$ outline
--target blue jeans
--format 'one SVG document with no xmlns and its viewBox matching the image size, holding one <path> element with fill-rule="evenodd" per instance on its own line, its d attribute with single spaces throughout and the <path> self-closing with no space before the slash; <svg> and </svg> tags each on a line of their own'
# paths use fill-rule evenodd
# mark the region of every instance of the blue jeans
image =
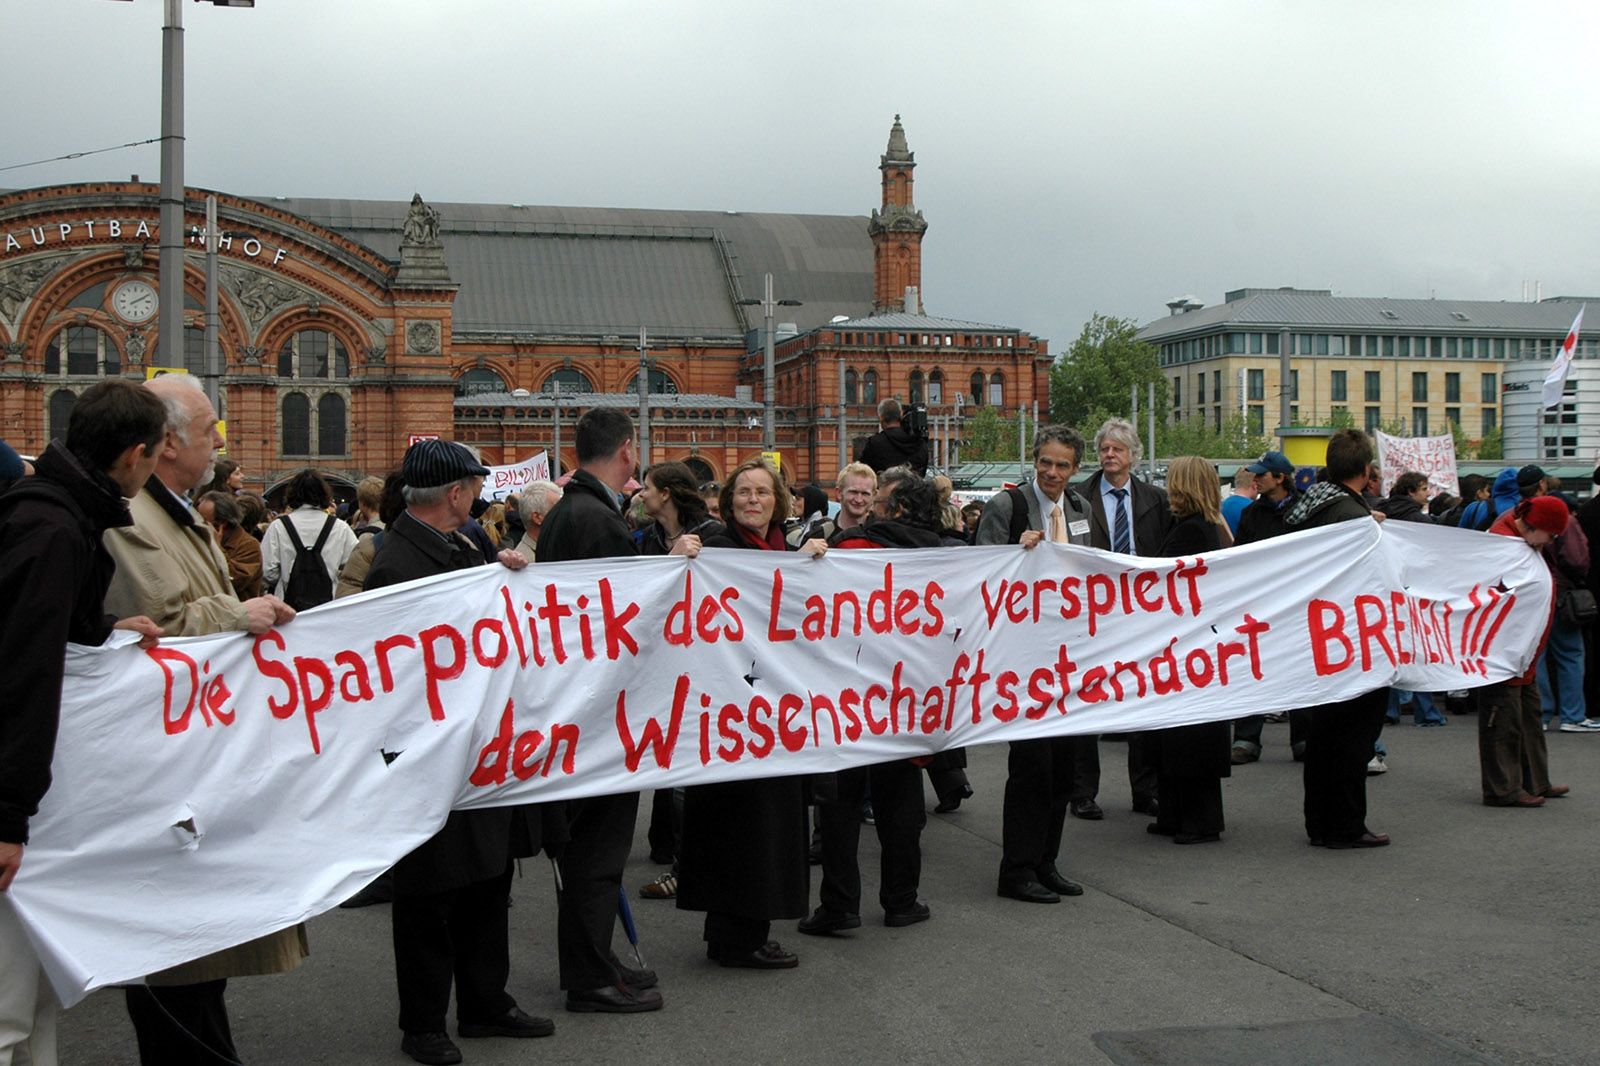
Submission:
<svg viewBox="0 0 1600 1066">
<path fill-rule="evenodd" d="M 1412 704 L 1414 724 L 1437 723 L 1445 720 L 1443 715 L 1437 708 L 1431 692 L 1417 692 L 1391 687 L 1386 718 L 1391 724 L 1398 723 L 1401 704 L 1407 702 Z"/>
<path fill-rule="evenodd" d="M 1543 716 L 1546 723 L 1555 715 L 1558 701 L 1562 723 L 1582 723 L 1587 716 L 1584 692 L 1584 649 L 1581 629 L 1566 624 L 1558 616 L 1554 619 L 1546 647 L 1539 660 L 1537 674 Z"/>
</svg>

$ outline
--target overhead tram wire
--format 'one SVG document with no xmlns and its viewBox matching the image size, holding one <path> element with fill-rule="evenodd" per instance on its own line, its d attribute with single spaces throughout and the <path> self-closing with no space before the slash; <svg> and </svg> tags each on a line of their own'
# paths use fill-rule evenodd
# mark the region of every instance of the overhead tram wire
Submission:
<svg viewBox="0 0 1600 1066">
<path fill-rule="evenodd" d="M 155 137 L 144 140 L 99 149 L 75 152 L 43 160 L 0 166 L 0 172 L 41 165 L 54 162 L 73 160 L 96 154 L 129 148 L 159 143 L 162 138 Z"/>
</svg>

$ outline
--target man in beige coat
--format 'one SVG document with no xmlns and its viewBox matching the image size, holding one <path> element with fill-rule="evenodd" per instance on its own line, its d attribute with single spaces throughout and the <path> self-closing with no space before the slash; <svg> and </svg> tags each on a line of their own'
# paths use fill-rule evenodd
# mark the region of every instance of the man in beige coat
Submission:
<svg viewBox="0 0 1600 1066">
<path fill-rule="evenodd" d="M 237 630 L 262 633 L 293 618 L 295 612 L 275 596 L 262 596 L 241 602 L 234 592 L 225 558 L 211 529 L 183 496 L 210 478 L 215 451 L 222 444 L 216 411 L 196 383 L 186 376 L 170 375 L 154 379 L 146 386 L 160 398 L 167 409 L 167 435 L 153 476 L 129 506 L 135 524 L 106 531 L 102 541 L 116 563 L 116 572 L 106 597 L 105 611 L 120 618 L 146 614 L 169 636 L 199 635 Z M 237 1061 L 223 996 L 228 977 L 281 972 L 296 968 L 307 951 L 303 927 L 296 926 L 146 977 L 148 985 L 127 988 L 127 1002 L 144 1066 Z"/>
</svg>

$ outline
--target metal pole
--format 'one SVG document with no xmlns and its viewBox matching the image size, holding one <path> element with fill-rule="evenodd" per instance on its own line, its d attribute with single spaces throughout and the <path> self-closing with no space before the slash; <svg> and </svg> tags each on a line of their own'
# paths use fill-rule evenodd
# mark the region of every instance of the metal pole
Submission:
<svg viewBox="0 0 1600 1066">
<path fill-rule="evenodd" d="M 962 394 L 957 392 L 950 430 L 951 434 L 947 448 L 947 456 L 950 469 L 954 469 L 958 465 L 960 457 L 960 446 L 959 437 L 961 429 Z"/>
<path fill-rule="evenodd" d="M 641 326 L 639 330 L 639 367 L 637 380 L 639 401 L 640 463 L 641 477 L 643 472 L 651 463 L 650 413 L 648 403 L 648 381 L 649 373 L 647 351 L 647 335 L 646 328 Z"/>
<path fill-rule="evenodd" d="M 775 376 L 774 320 L 775 304 L 772 273 L 766 273 L 764 283 L 763 307 L 765 318 L 765 357 L 763 375 L 764 413 L 764 443 L 766 452 L 775 450 L 775 406 L 774 402 Z"/>
<path fill-rule="evenodd" d="M 184 286 L 183 282 L 184 164 L 183 55 L 182 0 L 166 0 L 162 40 L 162 95 L 159 215 L 159 283 L 158 348 L 162 362 L 169 366 L 181 366 L 184 352 L 183 337 Z"/>
<path fill-rule="evenodd" d="M 1147 417 L 1149 444 L 1148 455 L 1148 473 L 1153 481 L 1156 467 L 1155 407 L 1154 402 L 1155 395 L 1154 382 L 1152 381 L 1147 384 Z"/>
<path fill-rule="evenodd" d="M 218 257 L 219 239 L 216 196 L 207 194 L 206 203 L 205 282 L 206 286 L 204 331 L 203 366 L 205 392 L 220 417 L 227 418 L 221 404 L 220 391 L 221 366 L 219 344 L 218 285 Z"/>
<path fill-rule="evenodd" d="M 845 399 L 845 367 L 842 354 L 837 354 L 836 360 L 838 383 L 838 440 L 839 466 L 841 470 L 851 462 L 851 457 L 849 445 Z"/>
<path fill-rule="evenodd" d="M 1019 480 L 1026 480 L 1028 470 L 1026 440 L 1027 412 L 1026 407 L 1019 405 L 1018 413 L 1019 445 Z"/>
<path fill-rule="evenodd" d="M 559 384 L 554 394 L 555 404 L 553 411 L 553 453 L 550 464 L 551 480 L 554 481 L 561 473 L 561 463 L 560 459 L 561 445 L 561 413 Z"/>
</svg>

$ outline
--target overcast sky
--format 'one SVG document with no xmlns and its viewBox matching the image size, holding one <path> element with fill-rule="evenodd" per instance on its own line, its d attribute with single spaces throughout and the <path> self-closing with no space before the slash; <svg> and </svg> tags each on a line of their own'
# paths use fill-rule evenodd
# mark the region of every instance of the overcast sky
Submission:
<svg viewBox="0 0 1600 1066">
<path fill-rule="evenodd" d="M 930 224 L 922 260 L 928 313 L 1029 329 L 1063 352 L 1094 311 L 1150 322 L 1183 293 L 1214 305 L 1230 287 L 1296 285 L 1352 296 L 1518 300 L 1540 280 L 1545 294 L 1599 295 L 1600 7 L 1589 0 L 1329 0 L 1144 2 L 1140 0 L 926 0 L 916 3 L 678 0 L 260 0 L 253 11 L 186 2 L 188 184 L 240 194 L 549 204 L 865 215 L 880 202 L 878 160 L 898 112 L 917 160 L 915 200 Z M 162 0 L 0 0 L 6 40 L 0 167 L 158 135 Z M 157 149 L 151 146 L 0 173 L 4 188 L 159 175 Z"/>
</svg>

